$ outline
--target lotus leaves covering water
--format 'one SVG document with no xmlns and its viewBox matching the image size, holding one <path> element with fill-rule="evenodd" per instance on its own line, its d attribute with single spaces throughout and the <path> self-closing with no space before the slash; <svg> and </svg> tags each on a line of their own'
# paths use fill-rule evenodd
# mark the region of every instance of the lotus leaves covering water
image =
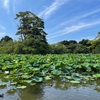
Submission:
<svg viewBox="0 0 100 100">
<path fill-rule="evenodd" d="M 100 78 L 100 54 L 72 54 L 54 55 L 34 55 L 9 55 L 1 54 L 0 57 L 0 78 L 1 76 L 3 80 L 1 81 L 8 81 L 10 80 L 10 84 L 17 86 L 17 88 L 26 88 L 25 84 L 27 83 L 31 85 L 34 85 L 39 82 L 43 82 L 45 80 L 50 80 L 56 77 L 59 77 L 69 82 L 74 83 L 78 83 L 85 82 L 89 80 L 94 80 L 98 78 Z M 0 84 L 0 86 L 5 85 L 5 84 L 6 83 L 2 82 Z"/>
</svg>

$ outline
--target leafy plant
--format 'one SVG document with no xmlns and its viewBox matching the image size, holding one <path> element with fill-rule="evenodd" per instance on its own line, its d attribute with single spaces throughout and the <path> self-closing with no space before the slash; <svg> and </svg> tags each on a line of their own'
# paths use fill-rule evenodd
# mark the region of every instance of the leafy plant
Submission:
<svg viewBox="0 0 100 100">
<path fill-rule="evenodd" d="M 72 83 L 79 83 L 81 82 L 95 79 L 100 78 L 100 60 L 100 55 L 94 54 L 71 54 L 53 55 L 50 54 L 46 55 L 10 55 L 1 54 L 0 57 L 0 76 L 7 81 L 11 80 L 11 85 L 15 85 L 19 87 L 16 88 L 25 88 L 27 87 L 22 85 L 29 84 L 33 84 L 33 85 L 37 83 L 43 82 L 45 80 L 50 80 L 54 78 L 55 77 L 65 78 L 67 80 Z M 1 85 L 3 84 L 2 82 Z"/>
</svg>

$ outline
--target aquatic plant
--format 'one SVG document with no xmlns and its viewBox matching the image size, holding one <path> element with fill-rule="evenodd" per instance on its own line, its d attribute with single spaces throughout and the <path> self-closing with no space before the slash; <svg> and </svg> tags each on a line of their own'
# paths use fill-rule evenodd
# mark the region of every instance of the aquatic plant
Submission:
<svg viewBox="0 0 100 100">
<path fill-rule="evenodd" d="M 52 54 L 46 55 L 10 55 L 1 54 L 0 57 L 0 77 L 5 80 L 10 80 L 10 84 L 13 85 L 17 86 L 17 88 L 26 88 L 25 84 L 31 84 L 36 85 L 34 84 L 42 82 L 45 80 L 50 80 L 54 78 L 55 77 L 59 77 L 68 81 L 72 83 L 80 83 L 85 81 L 92 80 L 99 78 L 100 78 L 100 54 L 72 54 L 54 55 L 50 55 Z M 2 82 L 1 86 L 3 84 Z"/>
</svg>

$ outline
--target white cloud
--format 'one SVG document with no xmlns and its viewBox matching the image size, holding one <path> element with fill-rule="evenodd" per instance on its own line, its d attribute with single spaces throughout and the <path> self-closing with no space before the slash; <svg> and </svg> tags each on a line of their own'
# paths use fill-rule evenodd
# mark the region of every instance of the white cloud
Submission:
<svg viewBox="0 0 100 100">
<path fill-rule="evenodd" d="M 4 26 L 0 25 L 0 29 L 5 30 L 6 28 Z"/>
<path fill-rule="evenodd" d="M 9 12 L 10 2 L 10 0 L 2 0 L 3 4 L 3 6 L 7 11 L 8 12 Z"/>
<path fill-rule="evenodd" d="M 96 38 L 93 36 L 86 36 L 88 37 L 84 37 L 84 39 L 94 40 Z M 81 40 L 82 40 L 82 39 L 81 38 Z"/>
<path fill-rule="evenodd" d="M 69 21 L 65 21 L 58 25 L 54 27 L 51 31 L 52 32 L 55 30 L 70 24 L 77 23 L 79 22 L 77 21 L 81 22 L 81 19 L 88 17 L 96 13 L 100 12 L 100 9 L 95 9 L 97 10 L 94 10 L 90 12 L 86 13 L 82 15 L 79 15 L 73 18 L 68 20 Z"/>
<path fill-rule="evenodd" d="M 2 31 L 5 31 L 6 28 L 4 26 L 0 25 L 0 37 L 1 39 L 4 35 L 5 36 L 6 33 Z"/>
<path fill-rule="evenodd" d="M 5 36 L 6 33 L 4 32 L 0 32 L 0 38 L 3 38 L 1 37 Z"/>
<path fill-rule="evenodd" d="M 2 0 L 3 6 L 6 10 L 9 14 L 10 9 L 11 10 L 15 13 L 16 13 L 16 4 L 17 0 Z"/>
<path fill-rule="evenodd" d="M 85 39 L 94 40 L 95 38 L 95 36 L 93 35 L 91 36 L 80 37 L 80 39 L 78 36 L 77 42 L 82 41 L 80 40 Z"/>
<path fill-rule="evenodd" d="M 99 21 L 88 23 L 79 23 L 78 25 L 74 25 L 67 27 L 66 27 L 60 31 L 48 37 L 50 38 L 47 39 L 50 39 L 58 37 L 63 35 L 68 34 L 72 32 L 79 31 L 80 29 L 92 26 L 99 24 L 100 24 L 100 19 Z"/>
<path fill-rule="evenodd" d="M 72 19 L 62 23 L 59 25 L 65 25 L 71 22 L 81 20 L 79 19 L 85 18 L 93 14 L 100 12 L 100 9 L 96 9 L 96 10 L 89 12 L 85 14 L 79 16 L 79 15 L 73 18 Z"/>
<path fill-rule="evenodd" d="M 15 8 L 16 4 L 16 0 L 14 0 L 12 5 L 13 7 L 13 11 L 15 15 L 16 12 L 16 6 Z"/>
<path fill-rule="evenodd" d="M 40 17 L 48 18 L 50 16 L 57 10 L 58 10 L 60 6 L 61 6 L 70 0 L 54 0 L 56 1 L 52 3 L 52 4 L 39 14 Z"/>
</svg>

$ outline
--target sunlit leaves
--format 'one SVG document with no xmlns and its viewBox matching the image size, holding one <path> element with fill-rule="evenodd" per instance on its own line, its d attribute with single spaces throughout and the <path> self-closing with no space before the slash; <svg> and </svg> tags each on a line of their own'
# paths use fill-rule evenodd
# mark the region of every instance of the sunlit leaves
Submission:
<svg viewBox="0 0 100 100">
<path fill-rule="evenodd" d="M 26 88 L 24 87 L 20 87 L 23 86 L 25 84 L 29 84 L 34 85 L 34 84 L 43 82 L 45 80 L 50 80 L 54 78 L 54 77 L 58 77 L 66 79 L 68 82 L 75 83 L 80 83 L 86 81 L 95 79 L 100 78 L 100 60 L 100 55 L 92 54 L 79 54 L 81 55 L 73 54 L 68 54 L 66 55 L 44 55 L 46 56 L 38 55 L 0 55 L 0 76 L 4 78 L 4 79 L 8 81 L 9 80 L 11 81 L 11 85 L 17 85 L 17 87 L 20 83 L 22 85 L 17 88 Z"/>
<path fill-rule="evenodd" d="M 20 89 L 24 89 L 28 86 L 19 86 L 16 88 Z"/>
<path fill-rule="evenodd" d="M 43 78 L 41 77 L 36 76 L 32 79 L 36 82 L 42 82 L 43 80 Z"/>
</svg>

